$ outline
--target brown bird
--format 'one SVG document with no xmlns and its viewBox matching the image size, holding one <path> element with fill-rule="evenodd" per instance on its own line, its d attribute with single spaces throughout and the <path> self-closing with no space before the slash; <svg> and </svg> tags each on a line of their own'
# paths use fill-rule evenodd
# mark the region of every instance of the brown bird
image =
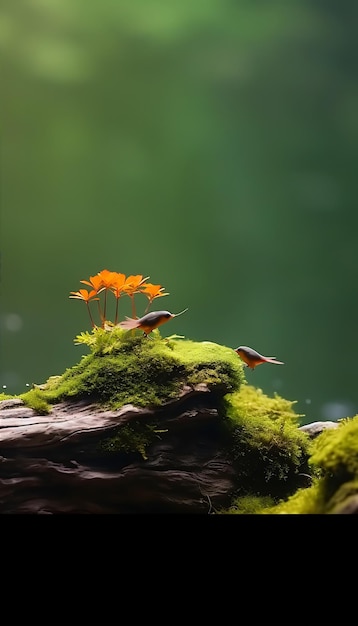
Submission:
<svg viewBox="0 0 358 626">
<path fill-rule="evenodd" d="M 189 309 L 185 309 L 177 314 L 173 314 L 168 311 L 157 311 L 151 312 L 147 314 L 142 317 L 137 319 L 133 318 L 126 317 L 126 320 L 119 323 L 119 327 L 126 329 L 135 329 L 137 328 L 143 330 L 145 337 L 156 328 L 161 325 L 173 318 L 187 311 Z"/>
<path fill-rule="evenodd" d="M 267 357 L 262 355 L 253 349 L 247 346 L 240 346 L 234 350 L 249 368 L 253 370 L 257 366 L 263 363 L 285 364 L 275 358 L 277 357 Z"/>
</svg>

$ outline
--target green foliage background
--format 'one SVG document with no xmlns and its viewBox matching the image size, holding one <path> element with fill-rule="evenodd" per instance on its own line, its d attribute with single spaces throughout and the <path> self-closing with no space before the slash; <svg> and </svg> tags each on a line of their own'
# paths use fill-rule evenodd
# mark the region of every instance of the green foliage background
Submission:
<svg viewBox="0 0 358 626">
<path fill-rule="evenodd" d="M 357 231 L 356 182 L 358 119 L 356 4 L 317 0 L 236 1 L 230 0 L 102 0 L 3 0 L 0 9 L 0 44 L 2 59 L 1 353 L 0 382 L 10 394 L 24 392 L 26 383 L 40 383 L 77 362 L 85 350 L 73 344 L 73 338 L 88 327 L 88 317 L 83 304 L 68 299 L 69 292 L 80 287 L 79 281 L 105 268 L 130 274 L 142 273 L 171 292 L 159 305 L 175 313 L 188 306 L 188 313 L 163 327 L 163 334 L 180 333 L 196 341 L 208 340 L 233 347 L 244 343 L 286 362 L 285 367 L 265 366 L 247 374 L 248 382 L 297 402 L 297 410 L 309 420 L 330 418 L 329 404 L 336 418 L 357 413 L 356 374 Z"/>
</svg>

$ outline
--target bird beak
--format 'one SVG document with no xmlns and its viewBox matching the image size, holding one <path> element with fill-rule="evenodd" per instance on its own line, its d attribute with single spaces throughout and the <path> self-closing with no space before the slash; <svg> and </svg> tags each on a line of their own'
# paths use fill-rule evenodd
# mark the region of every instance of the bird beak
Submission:
<svg viewBox="0 0 358 626">
<path fill-rule="evenodd" d="M 187 308 L 183 310 L 177 314 L 172 314 L 172 317 L 178 316 L 184 313 L 189 309 Z"/>
</svg>

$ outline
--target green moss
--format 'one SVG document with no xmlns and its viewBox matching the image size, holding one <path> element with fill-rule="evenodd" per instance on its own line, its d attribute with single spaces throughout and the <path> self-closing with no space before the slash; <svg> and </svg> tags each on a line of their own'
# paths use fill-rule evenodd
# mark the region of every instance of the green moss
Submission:
<svg viewBox="0 0 358 626">
<path fill-rule="evenodd" d="M 310 464 L 313 469 L 320 477 L 320 490 L 328 512 L 331 499 L 340 487 L 346 483 L 350 483 L 358 479 L 358 415 L 352 418 L 347 418 L 339 421 L 339 428 L 326 430 L 319 435 L 313 442 Z"/>
<path fill-rule="evenodd" d="M 13 396 L 8 394 L 2 393 L 0 393 L 0 401 L 1 401 L 14 398 L 16 396 Z"/>
<path fill-rule="evenodd" d="M 78 364 L 66 370 L 62 376 L 52 377 L 33 395 L 32 390 L 21 396 L 26 403 L 33 406 L 42 398 L 45 404 L 57 402 L 69 398 L 86 398 L 113 409 L 131 403 L 137 406 L 157 406 L 176 397 L 184 384 L 205 383 L 220 396 L 240 388 L 244 377 L 242 364 L 232 349 L 210 342 L 196 342 L 178 339 L 162 339 L 158 330 L 153 331 L 149 338 L 117 328 L 110 331 L 96 329 L 89 333 L 83 333 L 75 339 L 77 343 L 84 343 L 89 346 L 91 353 L 83 357 Z"/>
<path fill-rule="evenodd" d="M 283 500 L 274 506 L 261 511 L 263 514 L 321 514 L 325 512 L 325 505 L 324 496 L 321 487 L 320 481 L 314 477 L 312 487 L 298 489 L 294 494 L 290 496 L 287 500 Z"/>
<path fill-rule="evenodd" d="M 314 477 L 312 487 L 301 489 L 285 501 L 281 501 L 278 505 L 265 511 L 271 513 L 290 513 L 309 514 L 338 513 L 341 507 L 351 498 L 355 497 L 358 492 L 358 415 L 353 418 L 341 420 L 339 428 L 325 431 L 311 442 L 311 455 L 309 459 L 310 472 Z"/>
<path fill-rule="evenodd" d="M 273 499 L 269 496 L 246 495 L 246 496 L 234 498 L 230 507 L 226 510 L 220 512 L 227 514 L 256 514 L 260 513 L 268 508 L 274 504 Z"/>
<path fill-rule="evenodd" d="M 274 398 L 267 397 L 261 390 L 244 384 L 239 391 L 225 397 L 226 405 L 225 412 L 229 420 L 232 439 L 232 452 L 234 461 L 243 489 L 247 489 L 249 494 L 269 495 L 273 497 L 283 497 L 293 492 L 300 483 L 300 473 L 307 472 L 307 461 L 309 457 L 311 441 L 307 434 L 299 430 L 297 426 L 300 416 L 293 411 L 292 403 L 275 394 Z"/>
<path fill-rule="evenodd" d="M 32 408 L 35 412 L 41 415 L 48 414 L 51 409 L 50 405 L 45 398 L 43 392 L 39 389 L 35 388 L 19 396 L 24 402 L 27 406 Z"/>
<path fill-rule="evenodd" d="M 113 455 L 122 454 L 139 453 L 145 461 L 147 458 L 146 450 L 148 446 L 161 436 L 158 434 L 163 432 L 163 430 L 157 430 L 156 425 L 138 422 L 134 422 L 128 425 L 119 428 L 114 436 L 103 440 L 100 445 L 100 451 Z"/>
<path fill-rule="evenodd" d="M 354 502 L 354 506 L 355 510 L 357 507 L 355 503 L 358 497 L 358 480 L 354 480 L 345 483 L 340 486 L 328 502 L 327 501 L 325 512 L 334 514 L 338 514 L 350 504 Z"/>
<path fill-rule="evenodd" d="M 239 393 L 235 394 L 232 404 L 235 410 L 231 412 L 233 420 L 241 421 L 242 417 L 246 415 L 253 419 L 257 418 L 261 420 L 263 419 L 270 422 L 277 420 L 280 422 L 290 423 L 297 427 L 302 416 L 294 411 L 293 406 L 296 402 L 287 400 L 275 393 L 273 397 L 266 396 L 261 389 L 248 385 L 243 385 Z"/>
<path fill-rule="evenodd" d="M 188 384 L 193 384 L 206 383 L 210 389 L 222 395 L 238 390 L 245 379 L 244 376 L 242 363 L 238 360 L 236 353 L 230 348 L 209 341 L 197 342 L 187 340 L 183 341 L 178 340 L 168 342 L 168 347 L 172 350 L 174 355 L 180 360 L 186 371 Z"/>
<path fill-rule="evenodd" d="M 324 472 L 333 474 L 342 482 L 352 478 L 358 477 L 358 415 L 352 418 L 340 421 L 339 428 L 324 431 L 315 441 L 311 461 L 315 465 L 321 468 Z"/>
</svg>

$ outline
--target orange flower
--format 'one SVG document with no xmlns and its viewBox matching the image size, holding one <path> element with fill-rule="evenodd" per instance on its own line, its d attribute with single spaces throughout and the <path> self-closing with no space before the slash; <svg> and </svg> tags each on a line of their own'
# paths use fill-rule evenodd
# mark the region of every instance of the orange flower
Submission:
<svg viewBox="0 0 358 626">
<path fill-rule="evenodd" d="M 124 273 L 103 269 L 94 276 L 90 276 L 88 280 L 80 280 L 80 283 L 90 286 L 90 289 L 81 289 L 77 291 L 70 292 L 70 298 L 82 300 L 86 303 L 92 324 L 94 326 L 89 304 L 93 300 L 97 301 L 99 317 L 101 321 L 102 328 L 106 327 L 107 323 L 117 327 L 119 300 L 122 294 L 126 294 L 131 298 L 133 319 L 137 318 L 135 307 L 135 294 L 143 293 L 148 300 L 145 315 L 154 299 L 167 295 L 169 295 L 160 284 L 156 285 L 146 282 L 149 278 L 142 275 L 131 275 L 127 277 Z M 112 292 L 116 298 L 115 319 L 114 324 L 106 320 L 107 298 L 108 291 Z M 102 298 L 97 297 L 104 291 Z"/>
<path fill-rule="evenodd" d="M 114 277 L 113 278 L 111 287 L 114 294 L 116 298 L 119 298 L 121 294 L 124 290 L 123 288 L 126 282 L 126 278 L 125 274 L 116 272 Z"/>
<path fill-rule="evenodd" d="M 102 281 L 102 285 L 107 289 L 111 287 L 113 282 L 114 281 L 117 274 L 117 272 L 110 271 L 106 269 L 102 270 L 103 271 L 98 272 L 98 276 L 100 277 Z"/>
<path fill-rule="evenodd" d="M 113 281 L 112 286 L 112 291 L 114 294 L 116 298 L 115 324 L 116 325 L 118 321 L 118 309 L 119 299 L 123 291 L 123 287 L 126 281 L 126 277 L 125 274 L 121 273 L 115 273 L 116 275 Z"/>
<path fill-rule="evenodd" d="M 91 322 L 93 328 L 95 325 L 90 309 L 89 304 L 90 301 L 97 300 L 99 301 L 99 298 L 95 296 L 97 296 L 97 291 L 95 290 L 89 291 L 86 289 L 80 289 L 79 291 L 75 292 L 70 292 L 70 294 L 69 298 L 79 299 L 84 301 L 86 304 L 89 315 Z"/>
<path fill-rule="evenodd" d="M 145 278 L 144 279 L 142 275 L 131 275 L 126 279 L 126 283 L 124 286 L 123 290 L 130 296 L 136 294 L 134 293 L 139 293 L 139 288 L 149 277 L 149 276 Z"/>
<path fill-rule="evenodd" d="M 81 283 L 88 285 L 94 289 L 97 293 L 101 290 L 103 289 L 103 284 L 102 277 L 98 274 L 94 276 L 90 276 L 89 281 L 84 280 L 80 280 Z"/>
<path fill-rule="evenodd" d="M 90 292 L 86 289 L 80 289 L 79 291 L 75 292 L 70 292 L 70 298 L 79 299 L 84 301 L 87 303 L 92 300 L 99 300 L 99 298 L 97 297 L 93 297 L 97 295 L 97 291 L 95 290 L 90 291 Z"/>
<path fill-rule="evenodd" d="M 118 272 L 114 272 L 104 269 L 97 274 L 101 279 L 103 288 L 105 291 L 104 300 L 104 304 L 102 320 L 102 326 L 103 328 L 106 320 L 107 293 L 108 289 L 110 289 L 112 286 Z"/>
<path fill-rule="evenodd" d="M 160 285 L 155 285 L 150 283 L 146 283 L 144 287 L 140 290 L 142 293 L 146 295 L 149 301 L 145 312 L 147 312 L 152 302 L 155 298 L 161 297 L 167 295 L 169 295 L 169 293 L 164 291 L 165 288 Z"/>
<path fill-rule="evenodd" d="M 132 302 L 132 317 L 136 319 L 136 312 L 135 307 L 134 296 L 136 293 L 140 293 L 139 287 L 145 283 L 149 276 L 145 278 L 141 275 L 130 275 L 126 280 L 125 284 L 123 286 L 123 291 L 131 298 Z"/>
</svg>

